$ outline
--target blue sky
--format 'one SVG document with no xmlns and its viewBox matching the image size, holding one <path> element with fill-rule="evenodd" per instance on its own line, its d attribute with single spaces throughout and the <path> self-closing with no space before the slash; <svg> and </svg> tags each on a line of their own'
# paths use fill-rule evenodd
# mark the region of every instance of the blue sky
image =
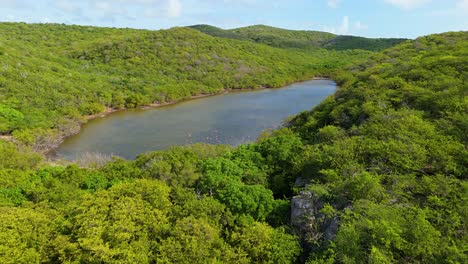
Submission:
<svg viewBox="0 0 468 264">
<path fill-rule="evenodd" d="M 424 35 L 448 31 L 468 30 L 468 0 L 308 0 L 0 0 L 0 21 L 56 23 L 153 29 L 157 29 L 196 24 L 209 24 L 224 28 L 231 28 L 256 24 L 263 24 L 292 29 L 320 30 L 340 34 L 348 34 L 372 37 L 406 37 L 413 38 Z"/>
</svg>

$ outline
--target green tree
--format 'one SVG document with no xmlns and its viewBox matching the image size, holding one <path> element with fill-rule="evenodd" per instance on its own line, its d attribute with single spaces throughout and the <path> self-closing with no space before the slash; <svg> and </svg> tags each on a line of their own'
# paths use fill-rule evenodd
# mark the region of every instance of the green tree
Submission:
<svg viewBox="0 0 468 264">
<path fill-rule="evenodd" d="M 258 263 L 294 263 L 301 252 L 301 249 L 297 239 L 292 235 L 285 233 L 284 229 L 274 229 L 263 223 L 256 222 L 244 228 L 237 232 L 233 232 L 230 238 L 233 244 L 246 252 L 251 261 Z"/>
</svg>

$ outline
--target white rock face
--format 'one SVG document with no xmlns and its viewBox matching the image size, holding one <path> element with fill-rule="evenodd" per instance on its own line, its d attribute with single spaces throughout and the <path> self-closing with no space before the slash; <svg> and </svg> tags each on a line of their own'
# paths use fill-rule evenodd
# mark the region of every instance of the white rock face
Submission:
<svg viewBox="0 0 468 264">
<path fill-rule="evenodd" d="M 300 195 L 296 196 L 291 199 L 291 222 L 293 226 L 301 229 L 305 223 L 309 222 L 309 219 L 314 217 L 317 212 L 317 205 L 314 201 L 316 200 L 314 196 L 311 192 L 307 191 L 301 191 Z"/>
<path fill-rule="evenodd" d="M 325 217 L 320 211 L 323 207 L 323 201 L 322 203 L 312 191 L 303 191 L 299 194 L 291 199 L 291 225 L 297 229 L 297 233 L 304 239 L 306 237 L 311 237 L 322 240 L 325 244 L 334 238 L 338 230 L 339 225 L 339 221 L 337 218 L 327 219 L 323 218 Z"/>
</svg>

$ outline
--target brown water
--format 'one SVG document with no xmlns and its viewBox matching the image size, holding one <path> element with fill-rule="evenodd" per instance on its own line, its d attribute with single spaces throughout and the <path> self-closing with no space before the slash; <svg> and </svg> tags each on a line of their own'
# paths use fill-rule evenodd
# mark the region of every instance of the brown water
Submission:
<svg viewBox="0 0 468 264">
<path fill-rule="evenodd" d="M 173 105 L 144 110 L 134 109 L 117 112 L 106 117 L 93 120 L 84 125 L 80 133 L 65 140 L 54 153 L 58 156 L 65 159 L 72 160 L 88 152 L 93 152 L 116 155 L 132 160 L 137 154 L 149 151 L 164 149 L 174 145 L 183 145 L 199 142 L 236 145 L 254 141 L 263 130 L 279 127 L 284 119 L 305 110 L 309 110 L 335 91 L 337 84 L 329 80 L 313 80 L 287 86 L 279 89 L 267 89 L 243 92 L 237 92 L 192 100 Z"/>
</svg>

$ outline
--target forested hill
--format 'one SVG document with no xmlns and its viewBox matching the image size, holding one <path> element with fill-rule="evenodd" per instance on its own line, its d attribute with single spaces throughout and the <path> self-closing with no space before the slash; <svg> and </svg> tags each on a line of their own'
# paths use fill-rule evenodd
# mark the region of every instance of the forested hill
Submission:
<svg viewBox="0 0 468 264">
<path fill-rule="evenodd" d="M 247 40 L 275 47 L 286 48 L 305 48 L 318 47 L 327 41 L 336 37 L 334 34 L 316 31 L 294 30 L 290 30 L 261 25 L 250 26 L 241 28 L 226 30 L 208 25 L 195 25 L 190 27 L 210 35 L 219 37 L 239 39 L 240 40 Z"/>
<path fill-rule="evenodd" d="M 318 76 L 331 76 L 338 68 L 369 56 L 369 52 L 357 51 L 329 51 L 322 49 L 306 52 L 279 49 L 244 41 L 212 37 L 193 29 L 183 28 L 156 31 L 45 24 L 0 23 L 0 134 L 12 134 L 25 143 L 46 147 L 54 143 L 55 135 L 71 134 L 84 116 L 101 113 L 107 108 L 129 108 L 184 99 L 194 95 L 222 92 L 226 89 L 237 89 L 267 87 L 279 87 L 289 83 Z"/>
<path fill-rule="evenodd" d="M 339 91 L 312 111 L 300 114 L 291 121 L 290 128 L 299 135 L 306 146 L 301 171 L 296 176 L 309 183 L 295 199 L 310 203 L 310 207 L 321 213 L 308 215 L 318 226 L 309 227 L 306 220 L 299 221 L 311 253 L 308 259 L 324 263 L 425 263 L 467 263 L 468 171 L 468 32 L 460 32 L 426 36 L 397 46 L 375 55 L 365 63 L 351 67 L 337 79 L 340 85 Z M 337 220 L 341 223 L 336 236 L 331 244 L 326 241 L 326 234 L 335 226 Z"/>
<path fill-rule="evenodd" d="M 212 36 L 234 39 L 246 40 L 267 45 L 274 47 L 285 48 L 290 48 L 312 50 L 320 47 L 333 50 L 338 50 L 357 49 L 375 51 L 380 51 L 396 45 L 406 40 L 399 38 L 368 38 L 352 36 L 342 36 L 320 31 L 294 30 L 290 30 L 261 25 L 250 26 L 246 27 L 227 30 L 208 25 L 195 25 L 190 27 Z"/>
<path fill-rule="evenodd" d="M 187 28 L 156 31 L 48 25 L 0 24 L 0 122 L 1 128 L 23 140 L 14 143 L 0 140 L 0 261 L 6 263 L 380 263 L 467 263 L 468 176 L 468 32 L 454 32 L 427 36 L 403 43 L 379 53 L 339 52 L 320 49 L 315 53 L 277 49 L 244 41 L 215 38 Z M 192 94 L 192 90 L 206 92 L 217 87 L 210 82 L 218 82 L 232 88 L 241 88 L 252 85 L 272 85 L 270 78 L 279 83 L 319 73 L 331 75 L 341 86 L 336 93 L 313 109 L 293 117 L 286 128 L 260 135 L 257 142 L 236 147 L 217 145 L 195 145 L 142 154 L 130 161 L 117 158 L 109 160 L 99 157 L 63 165 L 48 162 L 28 147 L 28 131 L 61 127 L 93 109 L 99 112 L 103 106 L 133 106 L 169 95 L 169 91 Z M 227 69 L 237 69 L 234 74 L 245 73 L 241 76 L 229 75 Z M 256 76 L 239 69 L 254 69 Z M 227 76 L 216 79 L 220 72 Z"/>
<path fill-rule="evenodd" d="M 337 50 L 360 49 L 372 51 L 381 51 L 394 46 L 403 42 L 408 39 L 394 38 L 369 38 L 354 36 L 346 36 L 337 36 L 334 38 L 329 40 L 320 46 L 327 49 Z"/>
</svg>

